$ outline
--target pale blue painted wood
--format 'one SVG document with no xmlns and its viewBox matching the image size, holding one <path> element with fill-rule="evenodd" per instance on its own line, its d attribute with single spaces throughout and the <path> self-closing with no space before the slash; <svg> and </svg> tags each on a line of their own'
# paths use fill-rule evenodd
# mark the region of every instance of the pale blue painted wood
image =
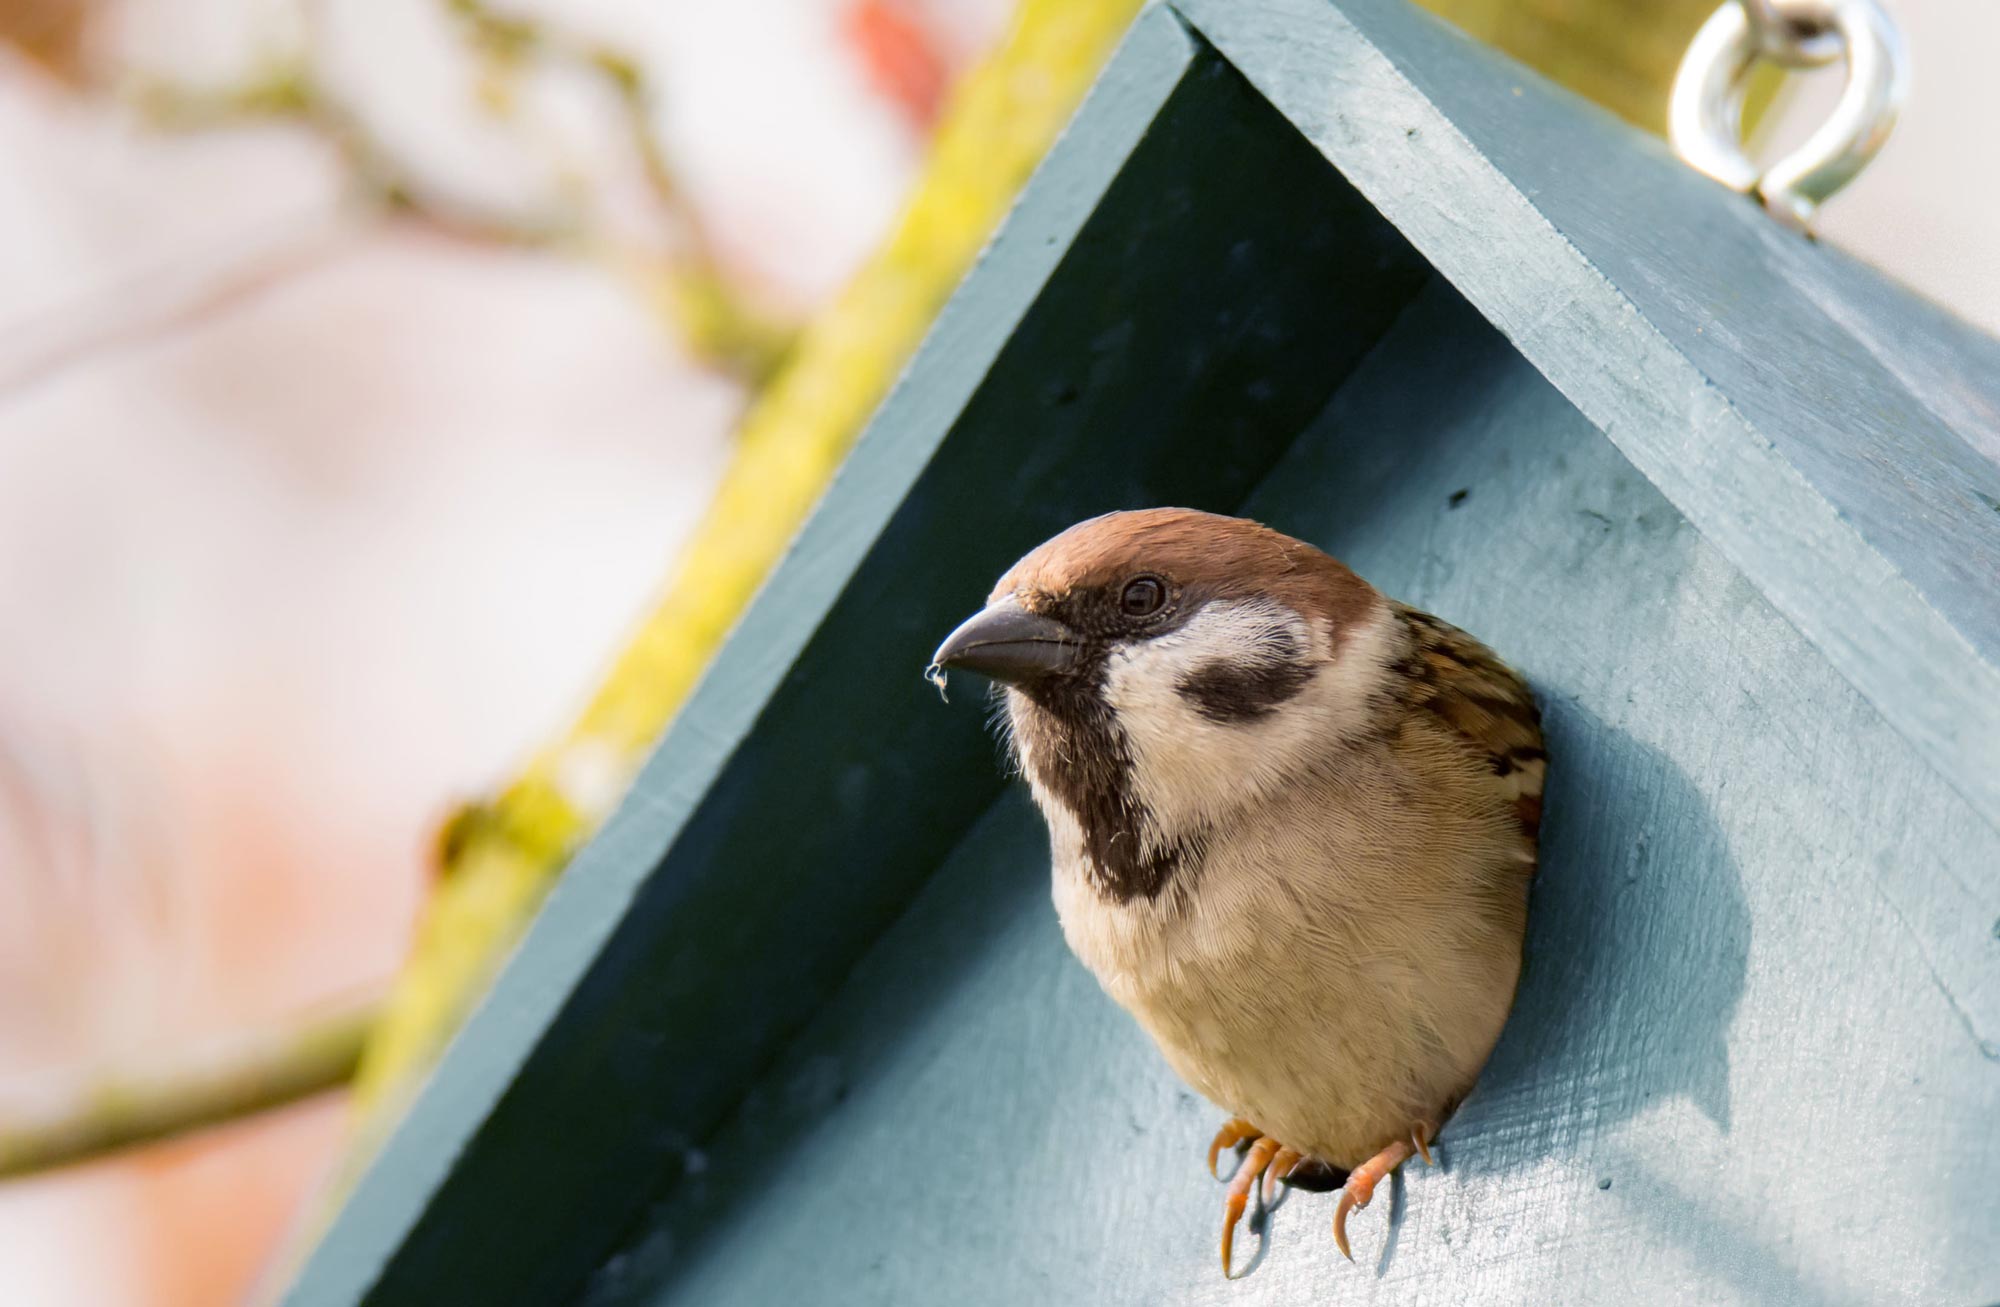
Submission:
<svg viewBox="0 0 2000 1307">
<path fill-rule="evenodd" d="M 1382 587 L 1468 626 L 1528 671 L 1545 703 L 1553 757 L 1544 870 L 1534 896 L 1529 968 L 1516 1013 L 1482 1085 L 1449 1130 L 1444 1170 L 1414 1172 L 1394 1204 L 1356 1219 L 1358 1266 L 1341 1261 L 1328 1234 L 1331 1198 L 1294 1194 L 1275 1215 L 1269 1248 L 1242 1284 L 1224 1284 L 1215 1261 L 1220 1195 L 1200 1163 L 1219 1112 L 1192 1097 L 1062 945 L 1051 907 L 1040 821 L 1018 793 L 999 803 L 796 1046 L 705 1150 L 706 1169 L 647 1218 L 643 1236 L 599 1274 L 593 1305 L 1128 1303 L 1974 1303 L 2000 1300 L 2000 1050 L 1991 1027 L 2000 909 L 1981 872 L 2000 857 L 2000 838 L 1604 438 L 1453 293 L 1440 285 L 1415 308 L 1247 505 L 1251 512 L 1335 550 Z"/>
</svg>

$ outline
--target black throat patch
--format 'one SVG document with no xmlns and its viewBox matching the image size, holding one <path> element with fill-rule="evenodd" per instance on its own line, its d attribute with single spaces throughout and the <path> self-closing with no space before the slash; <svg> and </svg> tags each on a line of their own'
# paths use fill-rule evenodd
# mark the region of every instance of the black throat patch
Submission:
<svg viewBox="0 0 2000 1307">
<path fill-rule="evenodd" d="M 1096 678 L 1078 676 L 1022 691 L 1030 706 L 1013 717 L 1018 750 L 1033 779 L 1071 812 L 1081 827 L 1088 874 L 1095 888 L 1109 900 L 1120 904 L 1157 898 L 1172 882 L 1188 850 L 1178 842 L 1144 851 L 1142 836 L 1151 822 L 1147 810 L 1133 795 L 1131 781 L 1133 765 L 1126 742 L 1103 698 Z"/>
</svg>

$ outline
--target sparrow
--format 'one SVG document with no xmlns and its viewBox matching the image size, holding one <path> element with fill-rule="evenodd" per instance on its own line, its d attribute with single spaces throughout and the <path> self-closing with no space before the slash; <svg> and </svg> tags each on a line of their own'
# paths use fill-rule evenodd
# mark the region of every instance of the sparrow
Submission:
<svg viewBox="0 0 2000 1307">
<path fill-rule="evenodd" d="M 1067 945 L 1151 1037 L 1175 1073 L 1229 1115 L 1207 1152 L 1210 1173 L 1226 1147 L 1241 1154 L 1224 1199 L 1221 1259 L 1229 1277 L 1233 1234 L 1256 1184 L 1341 1191 L 1332 1222 L 1336 1245 L 1351 1260 L 1346 1221 L 1400 1165 L 1429 1147 L 1478 1077 L 1510 1011 L 1519 974 L 1546 762 L 1537 706 L 1525 681 L 1463 630 L 1383 595 L 1324 551 L 1256 523 L 1182 508 L 1109 513 L 1074 526 L 1032 550 L 998 581 L 985 608 L 947 636 L 926 673 L 941 685 L 947 668 L 983 674 L 1001 689 L 1003 730 L 1051 835 L 1053 896 Z"/>
</svg>

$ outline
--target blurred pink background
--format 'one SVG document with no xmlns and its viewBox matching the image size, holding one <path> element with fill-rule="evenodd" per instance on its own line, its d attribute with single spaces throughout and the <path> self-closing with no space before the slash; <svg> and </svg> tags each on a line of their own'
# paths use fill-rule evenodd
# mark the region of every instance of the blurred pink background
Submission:
<svg viewBox="0 0 2000 1307">
<path fill-rule="evenodd" d="M 0 587 L 0 1096 L 56 1092 L 79 1067 L 175 1051 L 343 994 L 380 990 L 400 962 L 426 882 L 425 837 L 450 800 L 488 788 L 572 711 L 657 585 L 725 462 L 741 385 L 693 363 L 636 287 L 590 256 L 469 238 L 355 203 L 336 152 L 310 131 L 283 123 L 169 132 L 147 125 L 116 91 L 158 78 L 195 90 L 240 84 L 302 40 L 299 9 L 260 0 L 138 0 L 95 8 L 88 58 L 107 89 L 80 96 L 17 54 L 0 54 Z M 643 60 L 663 94 L 656 125 L 730 272 L 776 307 L 802 316 L 838 286 L 883 231 L 918 166 L 936 85 L 998 34 L 1007 5 L 780 0 L 655 5 L 636 1 L 551 8 L 564 22 Z M 251 1284 L 341 1139 L 342 1105 L 330 1098 L 208 1135 L 0 1188 L 0 1301 L 37 1307 L 227 1304 Z M 502 223 L 599 227 L 644 241 L 651 225 L 605 97 L 574 74 L 529 75 L 511 118 L 483 112 L 445 6 L 432 0 L 317 5 L 310 52 L 318 71 L 436 207 Z"/>
<path fill-rule="evenodd" d="M 726 461 L 742 386 L 691 359 L 633 283 L 578 249 L 492 241 L 356 203 L 339 153 L 311 130 L 277 122 L 169 132 L 144 122 L 126 93 L 147 83 L 222 90 L 299 51 L 431 210 L 495 226 L 574 229 L 638 248 L 662 238 L 602 88 L 559 68 L 524 75 L 501 114 L 439 0 L 127 0 L 87 5 L 42 1 L 0 9 L 20 34 L 40 23 L 55 68 L 0 48 L 0 735 L 0 1104 L 55 1093 L 82 1067 L 179 1050 L 341 995 L 380 991 L 402 958 L 425 885 L 425 836 L 451 799 L 487 789 L 573 709 L 652 592 Z M 768 305 L 801 317 L 831 294 L 884 231 L 915 172 L 940 89 L 1003 30 L 1009 0 L 545 0 L 506 11 L 552 16 L 641 62 L 663 94 L 654 124 L 727 270 Z M 238 1301 L 255 1282 L 340 1143 L 341 1103 L 331 1098 L 137 1154 L 0 1186 L 0 1301 L 43 1307 L 188 1307 Z M 1987 0 L 1899 0 L 1917 62 L 1916 97 L 1888 154 L 1826 214 L 1825 232 L 1986 326 L 2000 331 L 2000 170 L 1990 166 L 2000 8 Z M 77 47 L 61 36 L 71 10 L 90 20 Z M 1804 122 L 1823 83 L 1791 107 Z"/>
</svg>

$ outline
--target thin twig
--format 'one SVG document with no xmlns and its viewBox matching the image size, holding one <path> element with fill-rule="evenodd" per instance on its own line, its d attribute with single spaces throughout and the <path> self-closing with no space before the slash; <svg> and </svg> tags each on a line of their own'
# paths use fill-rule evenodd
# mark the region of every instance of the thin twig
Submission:
<svg viewBox="0 0 2000 1307">
<path fill-rule="evenodd" d="M 281 1107 L 346 1084 L 351 1079 L 365 1041 L 381 1012 L 381 999 L 374 999 L 303 1018 L 289 1027 L 240 1040 L 188 1061 L 164 1066 L 107 1069 L 90 1077 L 52 1109 L 17 1111 L 0 1106 L 0 1179 L 37 1173 Z"/>
<path fill-rule="evenodd" d="M 672 253 L 629 248 L 563 221 L 537 220 L 500 212 L 440 192 L 407 168 L 315 76 L 305 54 L 269 65 L 237 85 L 203 89 L 156 81 L 137 85 L 134 97 L 139 110 L 160 127 L 195 131 L 243 121 L 288 120 L 305 125 L 338 148 L 363 193 L 387 209 L 464 238 L 509 245 L 578 248 L 598 253 L 615 274 L 628 278 L 669 322 L 691 355 L 758 388 L 775 372 L 797 338 L 797 324 L 762 309 L 727 270 L 701 217 L 677 179 L 653 119 L 655 97 L 643 67 L 614 49 L 536 19 L 503 14 L 481 0 L 442 0 L 475 49 L 490 60 L 496 76 L 512 76 L 532 62 L 572 66 L 601 79 L 613 94 L 647 188 L 672 229 Z M 494 95 L 491 105 L 504 108 L 506 96 Z"/>
<path fill-rule="evenodd" d="M 725 270 L 706 225 L 675 174 L 653 118 L 655 99 L 647 72 L 640 63 L 605 45 L 571 33 L 538 18 L 502 13 L 484 0 L 443 0 L 452 14 L 464 24 L 473 42 L 501 69 L 515 69 L 534 59 L 576 67 L 602 78 L 617 98 L 625 127 L 654 200 L 676 228 L 677 252 L 655 263 L 651 279 L 658 283 L 662 305 L 694 352 L 760 386 L 779 367 L 797 335 L 796 324 L 781 321 L 752 305 Z"/>
</svg>

